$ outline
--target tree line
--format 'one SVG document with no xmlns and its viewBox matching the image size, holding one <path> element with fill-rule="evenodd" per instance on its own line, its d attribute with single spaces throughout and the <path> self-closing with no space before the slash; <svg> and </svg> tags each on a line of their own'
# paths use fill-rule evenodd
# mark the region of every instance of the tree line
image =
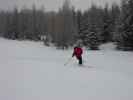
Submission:
<svg viewBox="0 0 133 100">
<path fill-rule="evenodd" d="M 133 1 L 131 0 L 122 0 L 121 5 L 121 6 L 114 4 L 110 7 L 109 7 L 107 3 L 105 7 L 100 7 L 93 4 L 91 7 L 83 12 L 80 10 L 76 11 L 69 1 L 70 0 L 65 0 L 65 1 L 62 7 L 56 12 L 55 11 L 47 12 L 45 11 L 44 7 L 40 8 L 41 9 L 36 9 L 35 5 L 32 6 L 32 9 L 24 8 L 20 10 L 18 10 L 16 6 L 13 11 L 0 11 L 0 34 L 1 36 L 9 39 L 24 40 L 31 40 L 38 41 L 43 40 L 45 45 L 49 46 L 52 42 L 56 47 L 64 49 L 74 45 L 76 43 L 80 41 L 81 44 L 89 49 L 95 50 L 99 49 L 98 46 L 103 43 L 112 42 L 116 43 L 117 47 L 117 49 L 124 50 L 133 50 L 133 24 L 132 26 L 133 20 Z"/>
</svg>

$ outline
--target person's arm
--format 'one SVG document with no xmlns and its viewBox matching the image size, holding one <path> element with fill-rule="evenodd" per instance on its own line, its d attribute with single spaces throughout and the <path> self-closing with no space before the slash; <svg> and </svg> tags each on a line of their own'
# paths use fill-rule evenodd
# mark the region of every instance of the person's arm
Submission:
<svg viewBox="0 0 133 100">
<path fill-rule="evenodd" d="M 75 48 L 74 48 L 72 56 L 73 58 L 75 55 Z"/>
<path fill-rule="evenodd" d="M 76 56 L 75 55 L 75 52 L 73 52 L 72 57 Z"/>
<path fill-rule="evenodd" d="M 81 56 L 83 53 L 83 49 L 81 47 Z"/>
<path fill-rule="evenodd" d="M 74 57 L 76 53 L 76 50 L 75 52 L 76 48 L 75 46 L 73 52 L 72 57 Z"/>
</svg>

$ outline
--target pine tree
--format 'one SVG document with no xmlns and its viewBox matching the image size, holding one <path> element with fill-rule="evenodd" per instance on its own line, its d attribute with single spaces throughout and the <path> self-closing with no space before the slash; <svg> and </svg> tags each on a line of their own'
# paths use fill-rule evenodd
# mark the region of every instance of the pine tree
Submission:
<svg viewBox="0 0 133 100">
<path fill-rule="evenodd" d="M 90 32 L 86 35 L 85 42 L 87 43 L 87 47 L 89 47 L 89 49 L 94 50 L 98 50 L 99 48 L 98 47 L 100 43 L 99 37 L 98 33 L 99 35 L 99 30 L 96 25 L 92 24 L 89 28 L 88 31 Z"/>
<path fill-rule="evenodd" d="M 79 33 L 75 36 L 76 40 L 77 40 L 81 39 L 80 34 L 82 30 L 81 28 L 82 26 L 81 21 L 82 17 L 82 13 L 79 9 L 76 13 L 76 19 L 77 29 L 77 33 Z"/>
<path fill-rule="evenodd" d="M 115 42 L 115 38 L 117 38 L 118 34 L 118 30 L 117 30 L 119 26 L 120 20 L 120 13 L 121 11 L 119 6 L 115 4 L 113 4 L 111 10 L 110 9 L 111 17 L 111 27 L 110 25 L 111 29 L 111 39 L 114 43 Z"/>
<path fill-rule="evenodd" d="M 69 47 L 67 46 L 70 46 L 72 44 L 75 30 L 75 26 L 73 25 L 75 25 L 74 18 L 74 11 L 71 5 L 69 0 L 65 0 L 65 1 L 62 8 L 60 10 L 58 14 L 57 13 L 58 17 L 55 17 L 58 19 L 58 23 L 57 24 L 57 20 L 55 24 L 57 25 L 55 26 L 54 24 L 55 28 L 59 28 L 58 29 L 58 34 L 57 32 L 56 39 L 57 37 L 56 42 L 56 46 L 58 46 L 58 48 L 62 48 L 64 49 Z M 58 24 L 59 26 L 61 27 L 57 27 Z M 59 16 L 60 18 L 60 19 L 58 18 Z M 56 30 L 57 30 L 57 29 L 54 29 Z"/>
<path fill-rule="evenodd" d="M 78 40 L 82 41 L 82 45 L 87 46 L 87 42 L 85 41 L 86 39 L 87 34 L 89 33 L 88 28 L 89 27 L 88 24 L 89 26 L 88 21 L 88 12 L 84 12 L 83 16 L 81 12 L 78 12 Z"/>
<path fill-rule="evenodd" d="M 94 4 L 88 11 L 84 12 L 84 13 L 81 20 L 80 25 L 80 35 L 79 33 L 80 38 L 82 41 L 84 46 L 93 50 L 97 50 L 98 48 L 99 43 L 100 45 L 100 39 L 102 24 L 101 9 L 97 8 Z"/>
<path fill-rule="evenodd" d="M 5 17 L 6 19 L 5 30 L 4 37 L 9 39 L 13 39 L 14 35 L 12 33 L 12 14 L 8 12 L 7 12 Z"/>
<path fill-rule="evenodd" d="M 102 35 L 103 39 L 102 42 L 105 43 L 110 41 L 111 40 L 110 36 L 111 38 L 111 32 L 110 34 L 111 30 L 111 27 L 110 29 L 111 23 L 111 19 L 109 9 L 107 3 L 103 11 L 103 26 Z"/>
<path fill-rule="evenodd" d="M 15 8 L 13 13 L 12 20 L 12 27 L 13 39 L 18 39 L 19 29 L 19 13 L 17 8 Z"/>
<path fill-rule="evenodd" d="M 131 0 L 125 0 L 127 1 L 123 1 L 122 7 L 121 22 L 122 22 L 120 26 L 122 26 L 118 29 L 120 29 L 119 37 L 121 38 L 119 38 L 118 47 L 116 48 L 124 50 L 133 50 L 133 1 Z"/>
</svg>

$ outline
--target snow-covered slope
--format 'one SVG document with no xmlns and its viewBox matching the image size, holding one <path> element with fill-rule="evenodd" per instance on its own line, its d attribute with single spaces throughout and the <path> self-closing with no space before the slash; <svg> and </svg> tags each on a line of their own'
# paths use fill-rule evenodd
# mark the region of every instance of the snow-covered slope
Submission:
<svg viewBox="0 0 133 100">
<path fill-rule="evenodd" d="M 133 52 L 123 52 L 112 50 L 106 49 L 106 46 L 102 46 L 103 50 L 97 51 L 84 51 L 84 56 L 83 54 L 84 62 L 86 67 L 79 67 L 74 59 L 66 66 L 63 65 L 67 60 L 71 56 L 72 50 L 62 51 L 64 50 L 57 50 L 53 47 L 47 47 L 43 46 L 43 44 L 39 42 L 19 41 L 0 39 L 0 100 L 132 100 L 133 98 Z"/>
</svg>

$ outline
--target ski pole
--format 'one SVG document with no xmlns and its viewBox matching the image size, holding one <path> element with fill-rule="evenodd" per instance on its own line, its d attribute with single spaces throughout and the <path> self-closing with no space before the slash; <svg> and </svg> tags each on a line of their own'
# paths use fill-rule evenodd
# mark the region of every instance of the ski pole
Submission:
<svg viewBox="0 0 133 100">
<path fill-rule="evenodd" d="M 71 61 L 72 57 L 68 59 L 68 61 L 63 65 L 65 66 Z"/>
</svg>

